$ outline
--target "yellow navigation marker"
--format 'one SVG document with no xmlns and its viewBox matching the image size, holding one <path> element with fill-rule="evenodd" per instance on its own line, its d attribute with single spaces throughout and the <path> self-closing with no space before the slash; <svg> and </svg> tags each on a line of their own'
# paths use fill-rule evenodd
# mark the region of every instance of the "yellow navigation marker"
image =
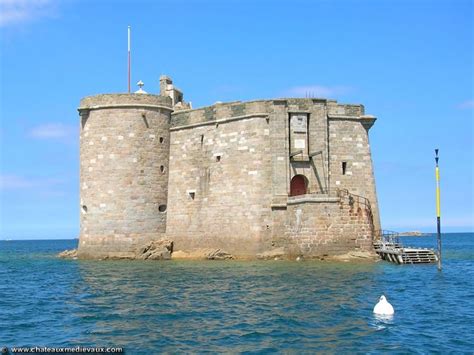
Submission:
<svg viewBox="0 0 474 355">
<path fill-rule="evenodd" d="M 436 199 L 437 221 L 437 233 L 438 255 L 438 270 L 441 270 L 441 229 L 440 214 L 441 216 L 440 209 L 440 176 L 438 163 L 439 161 L 439 157 L 438 155 L 439 149 L 435 149 L 435 158 L 436 166 L 435 170 L 436 174 Z"/>
</svg>

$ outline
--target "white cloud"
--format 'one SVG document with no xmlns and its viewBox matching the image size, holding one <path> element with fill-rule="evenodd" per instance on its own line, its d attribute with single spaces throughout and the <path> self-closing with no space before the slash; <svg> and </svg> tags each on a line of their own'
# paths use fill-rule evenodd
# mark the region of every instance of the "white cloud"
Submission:
<svg viewBox="0 0 474 355">
<path fill-rule="evenodd" d="M 457 108 L 460 109 L 470 109 L 474 108 L 474 101 L 472 98 L 471 100 L 467 100 L 457 105 Z"/>
<path fill-rule="evenodd" d="M 55 3 L 51 0 L 0 0 L 0 27 L 5 27 L 23 23 L 44 17 L 50 17 L 55 15 L 56 11 Z"/>
<path fill-rule="evenodd" d="M 77 135 L 77 128 L 70 125 L 66 125 L 61 123 L 45 123 L 47 124 L 40 125 L 30 130 L 29 135 L 31 137 L 39 139 L 63 139 L 72 138 Z"/>
<path fill-rule="evenodd" d="M 308 85 L 306 86 L 299 86 L 293 87 L 289 89 L 284 92 L 284 96 L 295 97 L 315 97 L 324 98 L 333 97 L 339 95 L 344 94 L 352 90 L 352 88 L 345 86 L 334 86 L 312 85 Z"/>
<path fill-rule="evenodd" d="M 64 182 L 63 180 L 55 178 L 27 178 L 27 177 L 10 174 L 0 175 L 0 190 L 24 190 L 34 188 L 47 188 L 52 187 L 63 184 Z"/>
<path fill-rule="evenodd" d="M 0 175 L 0 190 L 21 189 L 30 188 L 35 186 L 35 185 L 32 181 L 27 179 L 23 177 L 12 175 Z"/>
</svg>

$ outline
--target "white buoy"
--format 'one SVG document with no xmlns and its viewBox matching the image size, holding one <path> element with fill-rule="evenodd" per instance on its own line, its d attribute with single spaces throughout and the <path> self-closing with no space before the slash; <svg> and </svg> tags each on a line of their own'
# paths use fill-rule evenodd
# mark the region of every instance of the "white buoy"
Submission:
<svg viewBox="0 0 474 355">
<path fill-rule="evenodd" d="M 380 315 L 393 315 L 394 313 L 394 309 L 392 305 L 387 301 L 384 295 L 382 295 L 379 300 L 379 301 L 375 306 L 373 310 L 373 313 Z"/>
</svg>

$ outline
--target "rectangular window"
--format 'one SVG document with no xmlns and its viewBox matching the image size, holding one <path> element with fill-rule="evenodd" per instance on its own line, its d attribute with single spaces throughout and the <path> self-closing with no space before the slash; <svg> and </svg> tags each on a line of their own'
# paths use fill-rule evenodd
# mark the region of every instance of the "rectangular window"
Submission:
<svg viewBox="0 0 474 355">
<path fill-rule="evenodd" d="M 342 175 L 345 175 L 346 174 L 347 162 L 342 162 Z"/>
<path fill-rule="evenodd" d="M 188 198 L 189 200 L 193 200 L 195 199 L 196 191 L 195 189 L 189 189 L 191 190 L 186 190 L 187 196 L 188 194 Z"/>
</svg>

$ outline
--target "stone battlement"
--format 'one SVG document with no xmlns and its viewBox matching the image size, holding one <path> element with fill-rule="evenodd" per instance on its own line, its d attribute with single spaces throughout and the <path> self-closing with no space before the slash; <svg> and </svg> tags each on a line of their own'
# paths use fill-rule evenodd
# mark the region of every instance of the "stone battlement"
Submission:
<svg viewBox="0 0 474 355">
<path fill-rule="evenodd" d="M 328 114 L 329 116 L 333 115 L 348 116 L 357 117 L 364 116 L 365 114 L 365 109 L 363 105 L 359 104 L 339 104 L 338 105 L 336 101 L 329 101 L 328 104 Z"/>
<path fill-rule="evenodd" d="M 286 106 L 291 108 L 293 112 L 309 112 L 314 105 L 322 105 L 327 107 L 327 114 L 331 117 L 347 116 L 357 118 L 364 118 L 364 106 L 353 104 L 339 104 L 333 100 L 310 98 L 283 98 L 281 99 L 258 100 L 243 102 L 239 101 L 224 103 L 219 102 L 212 105 L 196 109 L 173 112 L 171 122 L 171 129 L 189 128 L 204 124 L 214 124 L 220 121 L 225 121 L 262 115 L 268 116 L 269 107 L 276 104 Z"/>
<path fill-rule="evenodd" d="M 118 107 L 116 108 L 131 107 L 154 107 L 172 110 L 172 101 L 170 97 L 157 95 L 145 94 L 101 94 L 99 95 L 89 96 L 82 99 L 80 103 L 79 111 L 84 110 L 90 110 L 102 108 L 111 108 Z"/>
</svg>

